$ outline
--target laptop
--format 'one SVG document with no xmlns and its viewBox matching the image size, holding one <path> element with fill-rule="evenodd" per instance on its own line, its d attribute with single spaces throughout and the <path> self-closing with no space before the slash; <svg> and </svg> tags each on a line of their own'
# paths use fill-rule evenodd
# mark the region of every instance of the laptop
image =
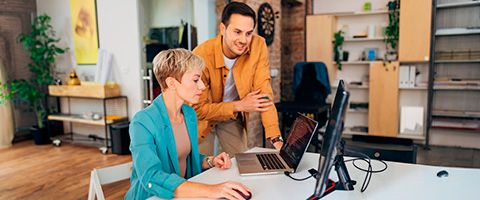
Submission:
<svg viewBox="0 0 480 200">
<path fill-rule="evenodd" d="M 318 122 L 303 115 L 299 115 L 295 120 L 285 141 L 280 151 L 278 152 L 268 152 L 244 153 L 236 154 L 235 156 L 240 175 L 256 175 L 273 174 L 287 172 L 295 172 L 317 128 Z"/>
</svg>

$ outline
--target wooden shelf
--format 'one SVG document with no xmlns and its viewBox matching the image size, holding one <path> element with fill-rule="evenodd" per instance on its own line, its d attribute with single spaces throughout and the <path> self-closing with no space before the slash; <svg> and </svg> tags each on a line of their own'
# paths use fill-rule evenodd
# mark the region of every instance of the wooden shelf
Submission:
<svg viewBox="0 0 480 200">
<path fill-rule="evenodd" d="M 48 116 L 48 120 L 54 120 L 68 122 L 79 123 L 93 125 L 103 126 L 108 125 L 121 120 L 126 119 L 126 117 L 123 117 L 117 120 L 107 120 L 105 124 L 105 122 L 103 118 L 98 120 L 86 119 L 84 118 L 80 115 L 72 115 L 60 114 L 56 114 L 54 115 L 50 115 Z"/>
<path fill-rule="evenodd" d="M 382 37 L 378 37 L 380 38 L 347 38 L 343 41 L 346 42 L 360 42 L 375 41 L 382 41 L 386 38 Z"/>
<path fill-rule="evenodd" d="M 436 90 L 458 90 L 460 91 L 467 90 L 480 91 L 480 86 L 434 86 L 433 89 Z"/>
<path fill-rule="evenodd" d="M 427 90 L 428 89 L 427 86 L 415 86 L 417 87 L 405 88 L 398 88 L 401 90 Z"/>
<path fill-rule="evenodd" d="M 362 12 L 364 11 L 358 12 L 339 12 L 323 13 L 317 14 L 320 15 L 332 15 L 338 17 L 358 16 L 375 15 L 379 15 L 386 14 L 389 12 L 386 10 L 375 10 L 377 11 Z"/>
<path fill-rule="evenodd" d="M 480 34 L 480 30 L 479 28 L 475 29 L 459 28 L 448 28 L 444 29 L 438 29 L 435 34 L 437 36 L 450 36 L 461 35 L 465 35 Z"/>
<path fill-rule="evenodd" d="M 398 133 L 397 138 L 403 138 L 417 140 L 425 140 L 425 136 L 423 135 L 413 135 L 403 134 L 399 134 Z"/>
<path fill-rule="evenodd" d="M 347 112 L 350 113 L 363 113 L 368 114 L 368 109 L 348 109 Z"/>
<path fill-rule="evenodd" d="M 439 4 L 438 3 L 437 8 L 441 9 L 442 8 L 452 8 L 465 7 L 480 6 L 480 1 L 464 1 L 466 2 L 461 2 L 447 3 Z"/>
<path fill-rule="evenodd" d="M 432 116 L 443 117 L 456 117 L 473 118 L 480 118 L 480 112 L 463 111 L 445 110 L 433 110 L 432 112 Z"/>
<path fill-rule="evenodd" d="M 445 64 L 452 63 L 456 63 L 454 64 L 459 63 L 480 63 L 480 60 L 437 60 L 434 62 L 438 64 L 447 63 Z"/>
<path fill-rule="evenodd" d="M 395 137 L 399 138 L 403 138 L 417 140 L 425 140 L 425 136 L 423 135 L 411 135 L 403 134 L 399 134 Z M 364 132 L 352 131 L 348 130 L 344 130 L 343 133 L 343 135 L 368 135 L 368 133 Z"/>
<path fill-rule="evenodd" d="M 48 88 L 50 96 L 67 97 L 72 97 L 93 98 L 102 99 L 120 97 L 120 88 L 118 84 L 109 84 L 105 85 L 101 84 L 82 82 L 82 85 L 49 85 Z"/>
<path fill-rule="evenodd" d="M 432 128 L 450 129 L 465 130 L 476 131 L 480 131 L 480 121 L 476 119 L 450 119 L 438 118 L 434 118 L 432 121 Z"/>
<path fill-rule="evenodd" d="M 346 85 L 347 89 L 367 89 L 370 87 L 367 85 L 360 85 L 348 84 Z M 336 89 L 338 86 L 332 86 L 330 87 Z"/>
<path fill-rule="evenodd" d="M 372 62 L 375 62 L 373 61 L 342 61 L 341 64 L 344 65 L 368 65 Z M 336 65 L 335 61 L 334 64 Z"/>
<path fill-rule="evenodd" d="M 343 133 L 345 135 L 368 135 L 368 133 L 366 132 L 354 131 L 348 130 L 344 130 Z"/>
</svg>

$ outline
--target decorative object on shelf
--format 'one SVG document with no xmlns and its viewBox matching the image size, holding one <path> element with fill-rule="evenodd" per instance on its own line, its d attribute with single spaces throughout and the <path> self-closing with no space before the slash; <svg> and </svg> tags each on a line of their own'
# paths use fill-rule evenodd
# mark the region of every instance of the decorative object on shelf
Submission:
<svg viewBox="0 0 480 200">
<path fill-rule="evenodd" d="M 378 52 L 378 48 L 368 48 L 365 50 L 366 60 L 371 61 L 372 61 L 376 60 Z"/>
<path fill-rule="evenodd" d="M 85 119 L 94 120 L 98 120 L 102 119 L 102 115 L 99 113 L 92 112 L 89 112 L 82 114 L 82 117 Z"/>
<path fill-rule="evenodd" d="M 345 49 L 342 53 L 342 60 L 348 62 L 349 58 L 349 51 L 345 51 Z"/>
<path fill-rule="evenodd" d="M 70 11 L 71 15 L 72 25 L 73 40 L 75 48 L 75 55 L 77 64 L 81 65 L 90 64 L 95 64 L 97 60 L 98 52 L 98 38 L 96 6 L 96 0 L 70 0 Z"/>
<path fill-rule="evenodd" d="M 368 28 L 368 38 L 375 38 L 376 36 L 376 26 L 373 24 L 369 24 L 367 30 Z"/>
<path fill-rule="evenodd" d="M 40 140 L 36 140 L 36 144 L 46 143 L 50 143 L 46 130 L 45 125 L 47 110 L 46 102 L 47 86 L 55 83 L 55 79 L 53 75 L 53 71 L 57 56 L 64 53 L 67 49 L 57 46 L 57 44 L 60 40 L 55 37 L 54 30 L 50 23 L 52 19 L 47 15 L 40 15 L 35 18 L 32 24 L 31 31 L 29 34 L 23 34 L 19 36 L 19 41 L 29 54 L 32 63 L 28 64 L 28 68 L 32 75 L 29 79 L 22 79 L 12 80 L 6 83 L 0 83 L 0 103 L 2 103 L 13 98 L 18 99 L 24 102 L 28 105 L 28 109 L 35 113 L 37 121 L 37 125 L 31 128 L 35 139 L 37 138 L 35 134 L 39 135 Z"/>
<path fill-rule="evenodd" d="M 341 55 L 340 51 L 342 50 L 342 46 L 344 42 L 344 32 L 341 30 L 340 30 L 334 33 L 334 50 L 333 48 L 334 54 L 334 59 L 337 65 L 338 70 L 342 70 Z"/>
<path fill-rule="evenodd" d="M 368 12 L 371 11 L 372 4 L 370 3 L 372 2 L 365 2 L 363 5 L 363 10 L 364 12 Z"/>
<path fill-rule="evenodd" d="M 269 3 L 265 3 L 261 4 L 258 10 L 258 34 L 263 37 L 264 37 L 267 45 L 268 46 L 273 43 L 275 30 L 275 19 L 280 17 L 279 16 L 279 11 L 275 12 Z"/>
<path fill-rule="evenodd" d="M 68 82 L 67 80 L 67 85 L 79 85 L 81 84 L 80 80 L 77 75 L 74 69 L 71 73 L 70 71 Z"/>
<path fill-rule="evenodd" d="M 397 56 L 398 52 L 397 47 L 399 36 L 399 22 L 400 14 L 399 12 L 400 0 L 392 0 L 387 3 L 388 12 L 388 16 L 389 22 L 386 28 L 384 33 L 385 39 L 386 49 L 385 60 L 388 61 L 392 61 L 397 60 Z"/>
</svg>

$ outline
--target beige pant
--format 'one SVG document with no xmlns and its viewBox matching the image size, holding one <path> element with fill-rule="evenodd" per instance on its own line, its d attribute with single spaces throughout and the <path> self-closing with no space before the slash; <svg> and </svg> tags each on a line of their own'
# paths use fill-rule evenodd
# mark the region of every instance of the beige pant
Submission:
<svg viewBox="0 0 480 200">
<path fill-rule="evenodd" d="M 220 143 L 219 147 L 218 152 L 227 152 L 230 156 L 234 156 L 236 153 L 240 153 L 248 150 L 247 145 L 247 135 L 245 129 L 242 125 L 241 119 L 236 119 L 238 120 L 233 120 L 217 123 L 210 133 L 199 145 L 199 149 L 201 154 L 208 155 L 213 155 L 214 153 L 215 137 L 216 135 Z"/>
</svg>

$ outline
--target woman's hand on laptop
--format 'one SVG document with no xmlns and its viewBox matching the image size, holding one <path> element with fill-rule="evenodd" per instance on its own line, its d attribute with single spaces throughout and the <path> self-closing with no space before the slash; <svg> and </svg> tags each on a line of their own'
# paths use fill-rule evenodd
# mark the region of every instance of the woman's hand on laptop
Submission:
<svg viewBox="0 0 480 200">
<path fill-rule="evenodd" d="M 227 153 L 223 152 L 221 153 L 215 157 L 214 156 L 213 162 L 214 166 L 221 169 L 227 169 L 231 167 L 231 161 L 230 157 Z"/>
</svg>

